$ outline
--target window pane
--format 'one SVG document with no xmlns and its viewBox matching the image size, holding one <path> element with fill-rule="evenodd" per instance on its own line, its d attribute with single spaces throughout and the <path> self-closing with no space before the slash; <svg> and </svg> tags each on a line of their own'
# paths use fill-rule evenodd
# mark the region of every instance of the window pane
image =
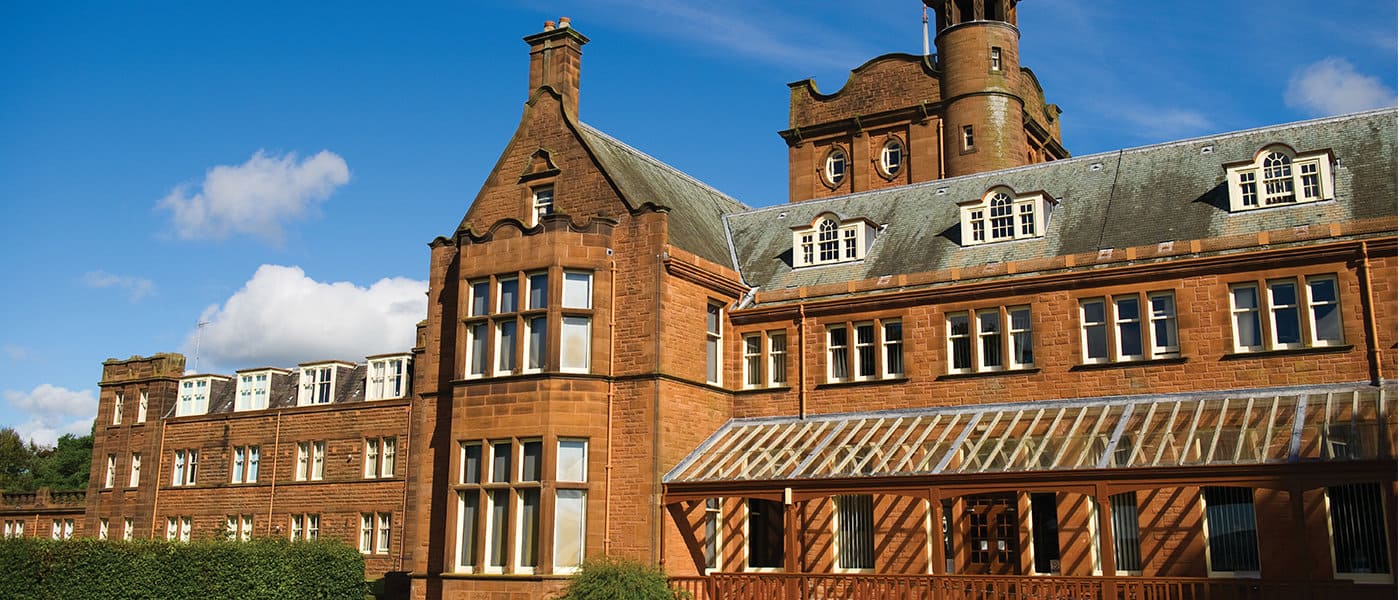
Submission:
<svg viewBox="0 0 1400 600">
<path fill-rule="evenodd" d="M 971 344 L 969 335 L 969 322 L 966 314 L 951 314 L 947 316 L 951 346 L 951 361 L 953 370 L 963 370 L 971 368 Z"/>
<path fill-rule="evenodd" d="M 1253 286 L 1232 287 L 1232 301 L 1235 313 L 1235 327 L 1238 338 L 1237 343 L 1239 347 L 1257 347 L 1262 346 L 1261 324 L 1258 312 L 1258 299 L 1257 288 Z"/>
<path fill-rule="evenodd" d="M 537 370 L 544 367 L 544 358 L 547 345 L 547 317 L 535 317 L 528 320 L 529 336 L 528 342 L 529 348 L 527 360 L 527 368 Z"/>
<path fill-rule="evenodd" d="M 835 497 L 837 526 L 837 551 L 838 568 L 847 569 L 874 569 L 874 548 L 873 501 L 871 495 L 848 495 Z"/>
<path fill-rule="evenodd" d="M 1105 307 L 1103 301 L 1089 301 L 1081 303 L 1082 320 L 1084 333 L 1085 355 L 1086 360 L 1100 360 L 1108 358 L 1106 316 Z"/>
<path fill-rule="evenodd" d="M 1118 331 L 1119 352 L 1122 357 L 1136 357 L 1142 355 L 1141 318 L 1138 299 L 1134 297 L 1116 299 L 1115 303 Z"/>
<path fill-rule="evenodd" d="M 1121 571 L 1141 571 L 1140 538 L 1136 495 L 1133 491 L 1110 496 L 1111 515 L 1113 530 L 1116 568 Z"/>
<path fill-rule="evenodd" d="M 491 482 L 508 482 L 510 475 L 510 466 L 511 442 L 497 442 L 492 444 L 492 461 Z"/>
<path fill-rule="evenodd" d="M 590 318 L 564 316 L 562 320 L 561 337 L 561 369 L 570 370 L 588 370 L 590 362 Z"/>
<path fill-rule="evenodd" d="M 904 373 L 902 334 L 902 322 L 885 322 L 884 327 L 885 361 L 884 365 L 886 374 L 891 375 L 899 375 Z"/>
<path fill-rule="evenodd" d="M 547 307 L 548 289 L 548 277 L 546 273 L 538 273 L 529 275 L 529 290 L 528 307 L 531 309 L 542 309 Z"/>
<path fill-rule="evenodd" d="M 586 460 L 587 440 L 559 440 L 558 445 L 558 452 L 556 470 L 556 477 L 557 481 L 578 482 L 587 482 Z"/>
<path fill-rule="evenodd" d="M 497 353 L 498 365 L 497 370 L 501 372 L 509 372 L 514 370 L 515 364 L 516 332 L 516 325 L 515 320 L 498 323 L 498 340 Z"/>
<path fill-rule="evenodd" d="M 842 380 L 849 377 L 848 362 L 848 333 L 845 327 L 834 327 L 828 330 L 828 341 L 829 355 L 828 360 L 831 378 L 835 380 Z"/>
<path fill-rule="evenodd" d="M 1056 493 L 1034 493 L 1030 495 L 1031 507 L 1031 536 L 1035 572 L 1047 574 L 1056 573 L 1060 554 Z"/>
<path fill-rule="evenodd" d="M 479 316 L 487 314 L 488 310 L 489 281 L 478 281 L 471 284 L 472 301 L 471 310 L 471 316 Z"/>
<path fill-rule="evenodd" d="M 518 309 L 518 281 L 514 278 L 499 280 L 499 300 L 498 311 L 503 313 L 514 312 Z"/>
<path fill-rule="evenodd" d="M 1024 308 L 1008 309 L 1011 327 L 1012 360 L 1016 365 L 1027 366 L 1034 364 L 1031 328 L 1031 315 L 1029 307 Z"/>
<path fill-rule="evenodd" d="M 556 495 L 554 546 L 554 560 L 556 568 L 573 569 L 581 565 L 584 553 L 586 493 L 582 490 L 559 490 Z"/>
<path fill-rule="evenodd" d="M 784 536 L 783 517 L 783 505 L 778 502 L 754 499 L 749 499 L 748 504 L 748 566 L 754 568 L 783 568 L 783 540 Z"/>
<path fill-rule="evenodd" d="M 488 566 L 500 568 L 504 566 L 507 559 L 506 549 L 507 537 L 507 526 L 509 497 L 509 490 L 492 490 L 488 492 L 489 514 L 489 526 L 487 534 L 487 550 Z"/>
<path fill-rule="evenodd" d="M 573 308 L 586 309 L 591 308 L 592 284 L 592 273 L 574 272 L 564 273 L 563 308 Z"/>
<path fill-rule="evenodd" d="M 522 443 L 521 481 L 538 481 L 541 479 L 542 469 L 541 465 L 542 455 L 542 441 L 527 441 Z"/>
<path fill-rule="evenodd" d="M 720 564 L 720 549 L 721 503 L 719 498 L 707 498 L 705 502 L 704 535 L 704 546 L 705 568 L 710 569 L 718 569 Z"/>
<path fill-rule="evenodd" d="M 469 374 L 483 374 L 486 369 L 487 351 L 487 325 L 484 323 L 479 323 L 471 326 L 470 331 L 470 340 L 471 346 L 470 350 Z"/>
<path fill-rule="evenodd" d="M 459 536 L 459 543 L 458 564 L 467 567 L 474 566 L 476 562 L 476 552 L 479 500 L 479 494 L 477 490 L 469 490 L 459 493 L 459 509 L 461 525 Z"/>
<path fill-rule="evenodd" d="M 770 379 L 772 383 L 777 384 L 787 383 L 786 372 L 786 335 L 783 333 L 769 333 L 769 340 L 770 362 Z"/>
<path fill-rule="evenodd" d="M 982 362 L 980 366 L 984 368 L 998 368 L 1003 366 L 1002 355 L 1002 341 L 999 311 L 992 311 L 980 312 L 976 315 L 978 320 Z"/>
<path fill-rule="evenodd" d="M 1390 572 L 1387 536 L 1385 525 L 1386 520 L 1380 489 L 1377 484 L 1350 484 L 1328 488 L 1327 493 L 1336 571 L 1340 573 L 1361 574 Z"/>
<path fill-rule="evenodd" d="M 1155 295 L 1149 298 L 1152 314 L 1153 340 L 1153 350 L 1154 354 L 1176 353 L 1178 348 L 1174 300 L 1174 296 L 1168 293 Z"/>
<path fill-rule="evenodd" d="M 745 384 L 749 386 L 760 386 L 762 382 L 761 364 L 762 358 L 761 352 L 762 344 L 761 335 L 749 335 L 744 338 L 744 357 Z"/>
<path fill-rule="evenodd" d="M 462 474 L 461 483 L 481 483 L 481 446 L 477 443 L 463 446 L 463 455 Z"/>
<path fill-rule="evenodd" d="M 1210 570 L 1222 572 L 1257 572 L 1259 568 L 1256 524 L 1252 489 L 1243 488 L 1204 487 L 1203 492 L 1205 498 L 1209 548 Z"/>
<path fill-rule="evenodd" d="M 540 490 L 536 488 L 528 488 L 520 490 L 520 502 L 519 527 L 517 543 L 519 549 L 518 562 L 520 567 L 535 567 L 538 562 L 538 549 L 540 498 Z"/>
<path fill-rule="evenodd" d="M 874 327 L 870 324 L 856 325 L 856 330 L 858 353 L 857 359 L 858 376 L 863 377 L 872 377 L 875 373 Z"/>
<path fill-rule="evenodd" d="M 1289 282 L 1271 283 L 1269 287 L 1275 337 L 1275 344 L 1297 344 L 1302 341 L 1297 302 L 1296 284 Z"/>
<path fill-rule="evenodd" d="M 1320 342 L 1339 342 L 1343 339 L 1341 322 L 1337 299 L 1336 280 L 1329 278 L 1319 278 L 1308 281 L 1309 292 L 1314 333 L 1314 338 Z"/>
</svg>

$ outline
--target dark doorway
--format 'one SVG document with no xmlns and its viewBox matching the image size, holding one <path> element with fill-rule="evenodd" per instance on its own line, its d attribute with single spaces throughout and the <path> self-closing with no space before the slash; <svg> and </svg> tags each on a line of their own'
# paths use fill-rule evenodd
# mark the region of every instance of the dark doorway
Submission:
<svg viewBox="0 0 1400 600">
<path fill-rule="evenodd" d="M 1014 494 L 998 494 L 994 495 L 968 496 L 965 501 L 968 521 L 969 562 L 968 572 L 974 574 L 1009 575 L 1019 574 L 1019 538 L 1016 514 L 1016 498 Z"/>
</svg>

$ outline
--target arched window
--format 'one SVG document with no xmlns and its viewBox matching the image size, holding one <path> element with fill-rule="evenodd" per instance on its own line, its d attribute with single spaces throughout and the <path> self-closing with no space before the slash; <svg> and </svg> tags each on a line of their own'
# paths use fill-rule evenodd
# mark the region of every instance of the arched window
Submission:
<svg viewBox="0 0 1400 600">
<path fill-rule="evenodd" d="M 989 215 L 991 222 L 991 240 L 1011 239 L 1015 237 L 1015 231 L 1011 197 L 1003 193 L 998 193 L 991 198 Z"/>
<path fill-rule="evenodd" d="M 1043 192 L 1020 194 L 1005 188 L 990 190 L 980 198 L 960 203 L 963 223 L 963 244 L 968 245 L 1043 237 L 1051 205 L 1056 202 Z"/>
<path fill-rule="evenodd" d="M 880 165 L 880 169 L 883 175 L 887 177 L 892 177 L 898 174 L 902 168 L 905 158 L 905 150 L 903 144 L 896 138 L 890 138 L 883 146 L 881 152 Z"/>
<path fill-rule="evenodd" d="M 819 262 L 837 261 L 840 257 L 838 235 L 838 227 L 835 221 L 830 219 L 825 219 L 819 225 L 818 230 Z"/>
<path fill-rule="evenodd" d="M 1265 191 L 1265 205 L 1291 203 L 1295 201 L 1293 182 L 1292 164 L 1290 158 L 1281 152 L 1274 151 L 1269 153 L 1263 160 L 1263 175 Z"/>
<path fill-rule="evenodd" d="M 828 185 L 833 186 L 837 186 L 843 182 L 847 171 L 847 156 L 843 150 L 837 148 L 828 153 L 825 162 L 824 173 L 824 177 Z"/>
</svg>

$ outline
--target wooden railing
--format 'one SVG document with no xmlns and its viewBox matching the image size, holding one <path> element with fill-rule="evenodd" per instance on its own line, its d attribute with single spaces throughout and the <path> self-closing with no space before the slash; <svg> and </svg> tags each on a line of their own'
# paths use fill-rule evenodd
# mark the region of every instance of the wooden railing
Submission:
<svg viewBox="0 0 1400 600">
<path fill-rule="evenodd" d="M 1243 579 L 1174 578 L 939 575 L 796 574 L 775 573 L 719 573 L 708 576 L 672 577 L 671 586 L 694 600 L 1323 600 L 1358 597 L 1359 587 L 1348 581 L 1270 581 Z M 1379 597 L 1394 596 L 1395 585 L 1385 586 L 1364 586 L 1367 592 L 1383 592 Z"/>
</svg>

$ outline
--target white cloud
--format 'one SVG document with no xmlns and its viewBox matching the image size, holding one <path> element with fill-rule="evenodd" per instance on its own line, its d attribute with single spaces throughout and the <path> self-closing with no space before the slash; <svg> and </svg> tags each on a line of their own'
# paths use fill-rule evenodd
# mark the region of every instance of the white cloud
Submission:
<svg viewBox="0 0 1400 600">
<path fill-rule="evenodd" d="M 97 401 L 91 389 L 76 391 L 47 384 L 41 384 L 28 393 L 8 390 L 3 393 L 8 405 L 28 417 L 27 421 L 14 427 L 22 439 L 30 440 L 39 445 L 53 446 L 62 434 L 86 435 L 93 424 L 93 418 L 97 411 Z"/>
<path fill-rule="evenodd" d="M 118 288 L 126 291 L 130 301 L 137 301 L 154 292 L 154 283 L 148 279 L 131 276 L 118 275 L 99 270 L 86 273 L 83 278 L 85 284 L 94 288 Z"/>
<path fill-rule="evenodd" d="M 14 344 L 5 344 L 2 349 L 5 355 L 12 360 L 17 361 L 24 360 L 29 357 L 29 350 L 25 347 Z"/>
<path fill-rule="evenodd" d="M 199 320 L 208 322 L 198 340 L 203 371 L 213 371 L 212 366 L 235 368 L 266 365 L 285 366 L 318 359 L 362 360 L 367 355 L 407 350 L 414 345 L 415 325 L 426 316 L 426 282 L 403 278 L 384 278 L 365 288 L 346 282 L 325 283 L 312 280 L 298 267 L 262 265 L 250 280 L 221 306 L 209 306 Z M 186 349 L 193 351 L 199 330 L 190 333 Z"/>
<path fill-rule="evenodd" d="M 1319 116 L 1334 115 L 1396 105 L 1396 92 L 1386 87 L 1378 78 L 1358 73 L 1353 65 L 1343 58 L 1329 57 L 1300 68 L 1293 73 L 1285 91 L 1284 100 L 1287 105 Z"/>
<path fill-rule="evenodd" d="M 199 191 L 187 196 L 186 185 L 176 186 L 156 207 L 170 210 L 176 233 L 183 239 L 211 238 L 222 239 L 234 234 L 250 235 L 274 242 L 281 241 L 283 225 L 307 216 L 338 187 L 348 182 L 350 174 L 346 162 L 335 153 L 324 150 L 298 163 L 295 152 L 280 156 L 268 156 L 260 149 L 246 163 L 236 166 L 220 165 L 208 170 Z"/>
</svg>

